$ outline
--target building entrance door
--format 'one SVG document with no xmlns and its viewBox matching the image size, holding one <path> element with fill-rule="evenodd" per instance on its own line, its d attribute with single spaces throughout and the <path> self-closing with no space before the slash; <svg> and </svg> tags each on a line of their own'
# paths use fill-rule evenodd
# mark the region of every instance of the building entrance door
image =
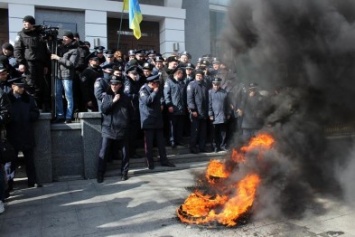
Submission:
<svg viewBox="0 0 355 237">
<path fill-rule="evenodd" d="M 120 24 L 120 18 L 108 18 L 108 22 L 107 26 L 108 32 L 108 48 L 114 50 L 118 49 L 122 51 L 123 54 L 127 54 L 128 50 L 133 49 L 141 49 L 148 50 L 152 49 L 158 52 L 160 51 L 159 32 L 159 22 L 150 22 L 144 21 L 140 24 L 142 36 L 138 41 L 133 35 L 133 31 L 129 27 L 128 19 L 123 19 L 120 41 L 118 45 L 118 32 Z"/>
</svg>

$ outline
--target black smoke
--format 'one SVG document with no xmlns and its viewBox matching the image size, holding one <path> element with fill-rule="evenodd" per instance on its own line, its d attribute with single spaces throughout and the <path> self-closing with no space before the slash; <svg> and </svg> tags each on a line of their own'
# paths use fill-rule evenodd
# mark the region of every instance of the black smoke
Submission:
<svg viewBox="0 0 355 237">
<path fill-rule="evenodd" d="M 325 132 L 327 128 L 335 124 L 345 124 L 355 120 L 355 2 L 351 0 L 290 0 L 232 0 L 229 8 L 227 26 L 224 32 L 225 55 L 224 59 L 237 74 L 236 83 L 244 83 L 257 82 L 261 88 L 269 91 L 265 111 L 265 125 L 262 130 L 272 134 L 277 142 L 275 148 L 266 155 L 264 161 L 268 169 L 254 168 L 260 171 L 264 181 L 259 190 L 258 208 L 266 215 L 288 216 L 297 217 L 302 216 L 307 207 L 316 203 L 316 196 L 334 194 L 341 196 L 345 186 L 349 185 L 346 174 L 342 176 L 341 183 L 338 182 L 339 169 L 333 168 L 346 165 L 346 161 L 340 161 L 340 157 L 348 155 L 352 144 L 334 145 Z M 250 169 L 250 166 L 241 167 L 241 169 Z"/>
</svg>

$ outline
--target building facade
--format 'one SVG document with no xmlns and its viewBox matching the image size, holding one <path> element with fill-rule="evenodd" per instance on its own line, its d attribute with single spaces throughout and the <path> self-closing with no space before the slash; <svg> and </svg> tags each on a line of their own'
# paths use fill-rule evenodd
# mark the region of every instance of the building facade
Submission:
<svg viewBox="0 0 355 237">
<path fill-rule="evenodd" d="M 223 26 L 223 21 L 229 0 L 139 0 L 141 11 L 143 15 L 141 26 L 142 37 L 137 41 L 128 26 L 128 12 L 122 10 L 123 6 L 122 0 L 66 0 L 56 1 L 34 0 L 0 0 L 0 22 L 2 26 L 0 30 L 0 43 L 9 42 L 13 43 L 18 31 L 22 29 L 22 20 L 25 15 L 33 15 L 36 20 L 36 24 L 55 27 L 59 27 L 59 38 L 64 30 L 68 30 L 79 33 L 81 40 L 89 41 L 93 47 L 100 45 L 113 50 L 120 49 L 125 53 L 130 49 L 153 49 L 161 53 L 165 56 L 187 50 L 196 58 L 204 54 L 218 54 L 218 35 Z"/>
</svg>

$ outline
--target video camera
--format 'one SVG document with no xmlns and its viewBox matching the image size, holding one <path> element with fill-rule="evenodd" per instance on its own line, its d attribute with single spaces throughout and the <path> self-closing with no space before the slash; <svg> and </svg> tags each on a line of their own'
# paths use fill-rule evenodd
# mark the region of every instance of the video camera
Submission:
<svg viewBox="0 0 355 237">
<path fill-rule="evenodd" d="M 37 25 L 36 28 L 39 33 L 43 39 L 48 40 L 55 40 L 57 39 L 59 27 L 55 27 L 44 25 Z"/>
</svg>

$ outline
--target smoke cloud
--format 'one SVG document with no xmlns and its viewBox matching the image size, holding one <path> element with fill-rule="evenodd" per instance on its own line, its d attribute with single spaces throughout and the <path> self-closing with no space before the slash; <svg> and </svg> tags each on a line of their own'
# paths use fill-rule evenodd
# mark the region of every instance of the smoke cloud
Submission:
<svg viewBox="0 0 355 237">
<path fill-rule="evenodd" d="M 227 26 L 224 35 L 225 54 L 224 59 L 237 74 L 236 83 L 244 83 L 257 82 L 261 88 L 269 91 L 264 130 L 273 135 L 276 141 L 276 147 L 265 155 L 263 169 L 257 164 L 251 166 L 261 173 L 263 183 L 259 190 L 257 207 L 260 215 L 296 217 L 302 216 L 308 205 L 316 204 L 316 194 L 333 194 L 354 193 L 353 175 L 344 168 L 349 163 L 344 157 L 352 158 L 355 153 L 351 151 L 351 142 L 326 138 L 325 128 L 338 123 L 347 123 L 355 117 L 355 2 L 351 0 L 299 0 L 295 1 L 273 0 L 233 0 L 229 9 Z M 246 173 L 251 164 L 242 167 L 238 172 Z M 353 168 L 355 162 L 350 162 Z M 279 92 L 274 94 L 275 89 Z"/>
</svg>

